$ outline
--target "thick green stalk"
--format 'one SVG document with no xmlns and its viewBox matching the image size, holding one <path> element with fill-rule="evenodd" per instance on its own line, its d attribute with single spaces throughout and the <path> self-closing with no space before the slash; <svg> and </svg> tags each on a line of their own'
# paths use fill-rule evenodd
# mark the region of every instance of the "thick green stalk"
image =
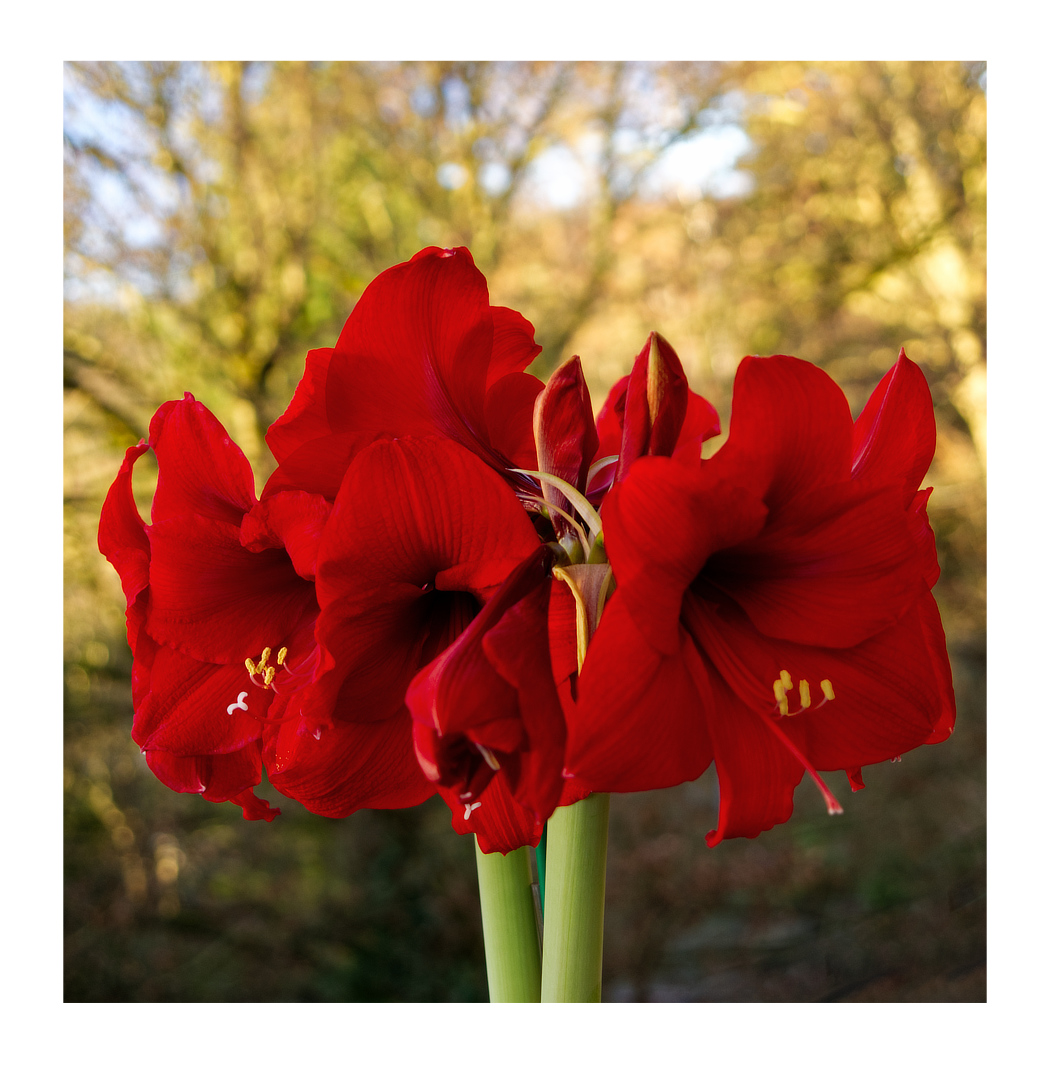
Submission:
<svg viewBox="0 0 1050 1066">
<path fill-rule="evenodd" d="M 522 847 L 505 856 L 498 853 L 484 854 L 475 840 L 490 1002 L 540 1002 L 540 957 L 527 848 Z"/>
<path fill-rule="evenodd" d="M 608 794 L 596 793 L 570 806 L 557 808 L 548 822 L 547 858 L 544 909 L 544 936 L 541 998 L 543 1002 L 600 1002 L 601 983 L 609 798 Z"/>
</svg>

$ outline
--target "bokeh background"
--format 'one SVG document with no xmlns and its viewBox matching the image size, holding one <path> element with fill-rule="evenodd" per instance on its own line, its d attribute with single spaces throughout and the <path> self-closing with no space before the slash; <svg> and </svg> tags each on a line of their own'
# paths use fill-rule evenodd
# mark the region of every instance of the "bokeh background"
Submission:
<svg viewBox="0 0 1050 1066">
<path fill-rule="evenodd" d="M 829 1000 L 982 1001 L 985 997 L 985 65 L 981 63 L 663 63 L 69 64 L 65 65 L 65 649 L 66 999 L 70 1001 L 483 1000 L 487 998 L 472 839 L 455 836 L 440 800 L 406 811 L 363 811 L 341 822 L 316 817 L 264 785 L 260 791 L 284 812 L 273 824 L 243 822 L 237 808 L 170 792 L 153 779 L 131 738 L 130 666 L 119 581 L 95 548 L 99 508 L 125 448 L 145 435 L 153 409 L 189 389 L 215 412 L 253 462 L 260 487 L 273 467 L 262 435 L 288 402 L 310 347 L 330 346 L 368 281 L 427 245 L 469 245 L 496 302 L 525 313 L 545 350 L 531 369 L 543 378 L 567 356 L 580 354 L 597 407 L 655 328 L 675 345 L 692 382 L 728 419 L 733 371 L 744 354 L 792 353 L 823 366 L 845 390 L 856 413 L 902 345 L 927 373 L 940 433 L 929 502 L 943 570 L 938 587 L 960 712 L 952 739 L 866 771 L 867 789 L 851 795 L 844 773 L 828 775 L 847 812 L 831 820 L 810 783 L 798 786 L 795 818 L 755 840 L 704 846 L 718 806 L 715 774 L 671 790 L 613 797 L 606 921 L 606 1000 L 767 1001 Z M 148 508 L 149 472 L 137 485 Z"/>
</svg>

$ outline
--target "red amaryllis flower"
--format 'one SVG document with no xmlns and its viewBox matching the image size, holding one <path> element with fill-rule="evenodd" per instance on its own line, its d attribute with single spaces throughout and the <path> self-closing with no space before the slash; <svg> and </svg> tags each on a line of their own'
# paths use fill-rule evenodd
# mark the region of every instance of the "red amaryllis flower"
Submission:
<svg viewBox="0 0 1050 1066">
<path fill-rule="evenodd" d="M 513 571 L 456 642 L 416 675 L 405 698 L 412 714 L 416 754 L 428 778 L 434 782 L 454 813 L 463 813 L 453 823 L 459 832 L 476 832 L 482 850 L 508 852 L 527 844 L 538 844 L 545 822 L 557 806 L 570 804 L 586 796 L 590 790 L 562 777 L 566 727 L 551 660 L 551 630 L 549 623 L 552 587 L 551 570 L 557 554 L 550 544 L 542 545 Z M 574 623 L 568 643 L 575 649 Z"/>
<path fill-rule="evenodd" d="M 272 783 L 317 813 L 341 818 L 359 806 L 359 792 L 374 789 L 379 778 L 398 778 L 422 800 L 435 791 L 416 763 L 405 693 L 414 675 L 456 640 L 516 566 L 536 551 L 540 539 L 520 502 L 504 480 L 470 451 L 449 440 L 433 438 L 377 441 L 358 454 L 344 477 L 319 551 L 317 573 L 318 641 L 333 665 L 304 698 L 301 723 L 285 722 L 267 738 L 265 758 Z M 452 813 L 462 819 L 463 805 L 457 801 Z M 478 817 L 467 830 L 484 825 Z"/>
<path fill-rule="evenodd" d="M 533 405 L 543 383 L 523 371 L 541 350 L 535 343 L 533 327 L 516 311 L 489 305 L 487 286 L 466 248 L 442 249 L 432 247 L 379 275 L 365 290 L 347 321 L 334 349 L 318 349 L 308 353 L 304 376 L 287 410 L 267 433 L 267 443 L 280 464 L 268 484 L 263 497 L 284 488 L 301 488 L 334 499 L 348 465 L 360 450 L 380 437 L 439 436 L 455 441 L 495 468 L 535 467 L 536 455 L 531 433 Z"/>
<path fill-rule="evenodd" d="M 232 800 L 242 806 L 246 819 L 273 818 L 277 813 L 251 791 L 261 780 L 261 735 L 268 712 L 281 713 L 314 675 L 319 658 L 312 628 L 318 612 L 313 582 L 317 545 L 330 506 L 323 498 L 300 492 L 284 493 L 258 504 L 249 463 L 210 412 L 187 393 L 185 399 L 164 404 L 151 421 L 149 440 L 129 449 L 100 516 L 99 547 L 120 574 L 128 605 L 128 635 L 133 654 L 133 735 L 159 779 L 177 791 L 199 792 L 212 801 Z M 155 452 L 160 470 L 149 525 L 142 520 L 133 501 L 132 466 L 149 448 Z"/>
<path fill-rule="evenodd" d="M 641 457 L 609 492 L 603 507 L 606 544 L 619 589 L 606 609 L 582 672 L 579 703 L 568 723 L 567 769 L 586 775 L 596 788 L 618 792 L 664 787 L 697 777 L 714 760 L 720 785 L 720 821 L 707 842 L 757 834 L 790 817 L 794 788 L 807 770 L 818 781 L 831 811 L 840 810 L 817 771 L 845 768 L 860 788 L 860 767 L 948 737 L 956 713 L 943 632 L 930 589 L 938 576 L 932 533 L 925 515 L 927 492 L 917 491 L 934 453 L 933 406 L 922 373 L 902 354 L 854 425 L 843 393 L 818 367 L 786 357 L 747 358 L 737 370 L 729 441 L 709 461 L 688 450 L 673 458 Z"/>
</svg>

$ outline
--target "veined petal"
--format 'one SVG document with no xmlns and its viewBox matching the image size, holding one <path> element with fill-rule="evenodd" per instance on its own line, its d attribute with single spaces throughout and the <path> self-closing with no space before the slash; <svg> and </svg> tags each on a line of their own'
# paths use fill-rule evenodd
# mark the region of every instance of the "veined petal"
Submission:
<svg viewBox="0 0 1050 1066">
<path fill-rule="evenodd" d="M 525 845 L 536 846 L 542 837 L 543 823 L 514 799 L 501 775 L 496 775 L 479 800 L 469 803 L 461 801 L 454 790 L 439 789 L 452 813 L 452 828 L 462 836 L 475 832 L 480 849 L 487 854 L 498 852 L 505 854 Z"/>
<path fill-rule="evenodd" d="M 540 542 L 522 506 L 503 479 L 471 453 L 446 439 L 404 439 L 374 444 L 360 455 L 348 471 L 324 535 L 318 558 L 317 596 L 322 609 L 317 638 L 332 655 L 348 692 L 358 693 L 345 712 L 361 720 L 392 714 L 402 708 L 405 692 L 414 674 L 456 639 L 515 566 L 534 552 Z"/>
<path fill-rule="evenodd" d="M 714 604 L 688 592 L 684 600 L 683 624 L 718 674 L 748 709 L 775 718 L 783 730 L 818 770 L 847 769 L 889 759 L 919 745 L 943 739 L 947 722 L 955 717 L 946 652 L 938 645 L 927 600 L 920 601 L 895 625 L 851 649 L 830 649 L 772 639 L 758 633 L 740 610 L 729 603 Z M 775 682 L 783 682 L 782 670 L 790 683 L 783 696 L 787 714 L 779 714 Z"/>
<path fill-rule="evenodd" d="M 785 502 L 757 536 L 719 552 L 708 559 L 702 578 L 730 596 L 745 610 L 757 628 L 768 636 L 831 647 L 851 647 L 895 622 L 926 589 L 922 561 L 895 486 L 870 488 L 861 482 L 848 482 L 825 486 Z"/>
<path fill-rule="evenodd" d="M 262 494 L 264 501 L 280 492 L 297 490 L 321 496 L 330 501 L 334 500 L 349 465 L 360 451 L 378 439 L 390 439 L 391 433 L 375 431 L 360 432 L 342 432 L 306 441 L 287 455 L 268 480 Z"/>
<path fill-rule="evenodd" d="M 695 652 L 682 632 L 676 654 L 663 655 L 652 648 L 635 625 L 624 599 L 618 593 L 606 608 L 588 651 L 580 678 L 578 703 L 567 712 L 566 773 L 580 777 L 594 791 L 636 791 L 667 787 L 698 777 L 711 762 L 712 753 L 704 720 L 704 710 L 690 665 L 697 669 Z"/>
<path fill-rule="evenodd" d="M 391 809 L 417 805 L 433 795 L 435 790 L 422 773 L 414 755 L 409 715 L 405 713 L 379 722 L 356 723 L 340 721 L 315 737 L 310 732 L 301 732 L 301 724 L 294 719 L 267 733 L 264 748 L 264 758 L 270 782 L 282 793 L 297 800 L 313 813 L 333 818 L 345 817 L 362 808 Z"/>
<path fill-rule="evenodd" d="M 713 750 L 719 786 L 719 818 L 717 827 L 706 835 L 707 846 L 713 847 L 724 839 L 735 837 L 753 838 L 763 831 L 788 820 L 793 810 L 793 794 L 805 771 L 801 762 L 776 738 L 768 727 L 721 679 L 715 671 L 709 671 L 714 703 L 707 717 L 707 725 Z"/>
<path fill-rule="evenodd" d="M 233 752 L 258 739 L 261 731 L 260 721 L 252 715 L 265 716 L 273 693 L 252 685 L 244 665 L 219 666 L 197 661 L 171 648 L 160 646 L 153 659 L 148 694 L 135 712 L 132 737 L 145 750 L 162 750 L 178 756 L 192 756 Z"/>
<path fill-rule="evenodd" d="M 297 575 L 284 549 L 250 551 L 241 546 L 238 527 L 190 515 L 154 523 L 149 529 L 151 549 L 151 597 L 146 626 L 157 641 L 180 649 L 198 660 L 216 663 L 243 663 L 246 657 L 255 657 L 266 647 L 289 646 L 305 618 L 317 610 L 312 583 Z"/>
<path fill-rule="evenodd" d="M 256 502 L 253 474 L 248 460 L 208 409 L 186 392 L 184 400 L 167 402 L 158 409 L 150 424 L 150 444 L 156 453 L 159 469 L 157 486 L 152 507 L 153 523 L 190 514 L 239 526 L 243 516 Z"/>
<path fill-rule="evenodd" d="M 719 478 L 709 464 L 699 470 L 663 457 L 639 458 L 623 481 L 610 489 L 602 508 L 606 547 L 618 585 L 618 596 L 625 598 L 637 626 L 653 646 L 667 656 L 677 653 L 679 645 L 678 626 L 682 595 L 699 573 L 712 553 L 757 535 L 767 514 L 764 505 L 745 489 Z"/>
<path fill-rule="evenodd" d="M 881 484 L 900 482 L 905 502 L 918 489 L 932 461 L 936 444 L 936 430 L 932 400 L 928 385 L 919 367 L 907 358 L 902 348 L 895 365 L 881 380 L 853 427 L 852 477 Z"/>
<path fill-rule="evenodd" d="M 725 444 L 710 460 L 708 466 L 749 489 L 766 503 L 771 513 L 796 496 L 818 487 L 850 479 L 853 425 L 848 404 L 842 391 L 822 369 L 802 360 L 778 355 L 763 358 L 747 356 L 739 365 L 735 379 L 729 435 Z"/>
<path fill-rule="evenodd" d="M 175 791 L 196 793 L 213 802 L 229 801 L 241 806 L 245 820 L 261 820 L 272 821 L 281 811 L 254 795 L 253 787 L 261 782 L 261 759 L 258 745 L 254 744 L 228 755 L 179 757 L 166 752 L 152 751 L 146 753 L 147 763 L 161 782 Z"/>
<path fill-rule="evenodd" d="M 246 548 L 257 553 L 272 548 L 284 548 L 296 572 L 301 578 L 312 581 L 315 575 L 317 554 L 321 535 L 331 511 L 331 505 L 323 496 L 297 491 L 277 493 L 261 501 L 245 515 L 240 528 L 240 542 Z"/>
</svg>

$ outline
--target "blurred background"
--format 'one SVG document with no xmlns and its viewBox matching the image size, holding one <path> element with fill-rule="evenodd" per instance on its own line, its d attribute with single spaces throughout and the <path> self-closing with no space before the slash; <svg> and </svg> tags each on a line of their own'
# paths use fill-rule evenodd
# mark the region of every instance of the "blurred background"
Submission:
<svg viewBox="0 0 1050 1066">
<path fill-rule="evenodd" d="M 262 436 L 290 399 L 309 348 L 332 345 L 356 300 L 373 276 L 428 245 L 468 245 L 489 282 L 491 301 L 523 312 L 544 348 L 531 370 L 544 378 L 567 357 L 580 354 L 597 408 L 655 328 L 675 346 L 695 388 L 716 404 L 727 427 L 733 374 L 743 355 L 789 353 L 822 365 L 845 390 L 856 413 L 903 346 L 928 376 L 939 429 L 930 505 L 943 571 L 937 588 L 960 706 L 952 739 L 865 771 L 866 790 L 851 795 L 844 773 L 827 775 L 847 813 L 831 820 L 811 783 L 798 786 L 794 819 L 752 841 L 731 840 L 710 851 L 702 839 L 717 817 L 715 774 L 671 790 L 613 797 L 607 898 L 604 997 L 612 1001 L 985 1000 L 985 65 L 981 63 L 620 63 L 69 64 L 65 66 L 65 651 L 66 996 L 67 1001 L 485 1000 L 487 996 L 472 839 L 455 836 L 439 799 L 407 811 L 363 811 L 341 822 L 316 817 L 264 784 L 259 791 L 284 811 L 274 823 L 242 821 L 238 808 L 171 792 L 153 778 L 131 738 L 130 665 L 119 580 L 96 549 L 98 512 L 126 447 L 145 435 L 155 407 L 190 390 L 213 410 L 253 462 L 260 488 L 273 467 Z M 152 486 L 135 470 L 144 508 Z"/>
</svg>

